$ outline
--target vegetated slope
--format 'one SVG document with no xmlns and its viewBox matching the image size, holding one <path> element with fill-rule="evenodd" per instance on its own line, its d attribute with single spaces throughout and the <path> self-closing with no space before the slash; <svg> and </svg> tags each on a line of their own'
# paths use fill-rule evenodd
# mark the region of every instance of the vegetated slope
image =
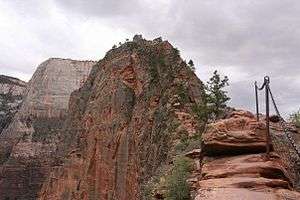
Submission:
<svg viewBox="0 0 300 200">
<path fill-rule="evenodd" d="M 44 62 L 38 67 L 31 80 L 30 80 L 24 93 L 24 99 L 17 113 L 12 120 L 2 132 L 0 136 L 0 199 L 22 199 L 27 200 L 36 199 L 42 183 L 51 166 L 58 165 L 59 159 L 54 153 L 57 147 L 58 133 L 64 122 L 67 113 L 68 103 L 71 92 L 80 87 L 88 75 L 95 62 L 89 61 L 78 61 L 67 59 L 52 58 Z"/>
<path fill-rule="evenodd" d="M 163 166 L 171 164 L 173 156 L 187 147 L 186 141 L 191 140 L 201 131 L 201 123 L 195 118 L 193 107 L 202 104 L 203 90 L 203 84 L 180 57 L 179 52 L 170 43 L 159 38 L 152 41 L 143 40 L 140 36 L 135 36 L 132 42 L 127 42 L 119 47 L 110 50 L 102 60 L 94 66 L 88 79 L 84 86 L 72 94 L 70 102 L 70 111 L 60 144 L 63 147 L 58 150 L 57 154 L 67 158 L 62 166 L 53 168 L 40 194 L 40 199 L 105 199 L 132 200 L 145 198 L 145 186 L 158 172 Z"/>
</svg>

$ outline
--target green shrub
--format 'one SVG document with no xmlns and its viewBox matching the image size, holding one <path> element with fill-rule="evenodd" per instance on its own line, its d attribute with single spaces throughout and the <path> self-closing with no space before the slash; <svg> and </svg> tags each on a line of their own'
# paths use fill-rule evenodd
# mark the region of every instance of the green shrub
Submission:
<svg viewBox="0 0 300 200">
<path fill-rule="evenodd" d="M 189 60 L 188 65 L 188 66 L 194 73 L 196 70 L 196 69 L 192 60 Z"/>
<path fill-rule="evenodd" d="M 187 134 L 183 133 L 181 134 L 180 135 L 180 141 L 175 147 L 176 154 L 181 154 L 181 153 L 190 151 L 197 148 L 200 148 L 201 144 L 201 133 L 196 133 L 194 136 L 190 137 Z"/>
<path fill-rule="evenodd" d="M 227 103 L 230 99 L 231 98 L 227 96 L 227 91 L 224 90 L 225 87 L 229 85 L 228 82 L 229 80 L 227 76 L 223 78 L 219 75 L 217 71 L 214 71 L 213 75 L 209 80 L 205 86 L 204 85 L 205 92 L 203 96 L 203 103 L 198 105 L 197 104 L 193 106 L 193 111 L 198 119 L 198 120 L 206 122 L 210 120 L 215 120 L 222 116 L 224 113 L 225 108 L 227 107 Z"/>
<path fill-rule="evenodd" d="M 185 88 L 187 87 L 183 87 L 185 86 L 181 84 L 179 85 L 178 85 L 177 89 L 177 93 L 179 97 L 179 99 L 181 103 L 185 103 L 189 102 L 189 98 L 187 89 Z"/>
<path fill-rule="evenodd" d="M 148 200 L 153 199 L 153 191 L 155 188 L 155 183 L 152 181 L 151 181 L 146 184 L 141 186 L 141 188 L 142 200 Z"/>
<path fill-rule="evenodd" d="M 223 89 L 230 84 L 228 82 L 229 80 L 227 76 L 223 77 L 221 77 L 217 70 L 215 70 L 212 77 L 209 80 L 205 86 L 205 90 L 206 94 L 205 100 L 207 104 L 207 108 L 209 116 L 209 118 L 215 120 L 223 114 L 224 110 L 227 106 L 226 104 L 230 99 L 227 94 L 227 93 L 228 92 Z"/>
<path fill-rule="evenodd" d="M 180 51 L 176 48 L 173 49 L 176 56 L 180 56 Z"/>
<path fill-rule="evenodd" d="M 295 124 L 297 128 L 300 128 L 300 108 L 298 111 L 290 115 L 290 118 L 291 122 Z"/>
<path fill-rule="evenodd" d="M 207 122 L 210 113 L 208 108 L 206 104 L 205 103 L 203 104 L 197 104 L 193 105 L 192 109 L 196 117 L 199 121 L 202 121 Z"/>
<path fill-rule="evenodd" d="M 190 200 L 190 188 L 187 182 L 187 178 L 188 178 L 192 169 L 192 162 L 189 158 L 183 157 L 178 157 L 174 162 L 174 166 L 171 173 L 167 178 L 167 200 Z"/>
<path fill-rule="evenodd" d="M 150 55 L 150 68 L 149 70 L 151 78 L 150 81 L 152 83 L 157 83 L 159 81 L 159 77 L 158 68 L 157 69 L 159 62 L 159 60 L 156 55 Z"/>
</svg>

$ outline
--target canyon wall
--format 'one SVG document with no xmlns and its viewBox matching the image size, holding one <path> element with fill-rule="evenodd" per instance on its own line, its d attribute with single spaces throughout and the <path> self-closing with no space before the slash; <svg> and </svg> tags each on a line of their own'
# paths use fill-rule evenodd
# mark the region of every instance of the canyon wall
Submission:
<svg viewBox="0 0 300 200">
<path fill-rule="evenodd" d="M 162 166 L 170 164 L 174 155 L 176 155 L 176 146 L 180 143 L 182 138 L 191 139 L 200 132 L 202 125 L 193 112 L 193 107 L 202 104 L 203 90 L 203 84 L 181 58 L 178 51 L 170 43 L 159 38 L 152 41 L 143 40 L 140 36 L 135 36 L 133 42 L 127 42 L 119 47 L 110 50 L 98 64 L 94 66 L 88 79 L 84 86 L 72 94 L 70 102 L 70 113 L 60 141 L 61 147 L 56 154 L 66 158 L 62 166 L 54 167 L 43 187 L 39 199 L 107 199 L 124 200 L 147 199 L 143 193 L 143 187 L 158 171 Z"/>
<path fill-rule="evenodd" d="M 71 92 L 82 86 L 95 62 L 89 61 L 79 61 L 67 59 L 52 58 L 44 62 L 40 65 L 27 85 L 27 89 L 24 92 L 24 98 L 22 104 L 9 125 L 3 130 L 0 136 L 0 199 L 22 199 L 27 200 L 36 199 L 41 186 L 51 166 L 59 164 L 59 158 L 53 153 L 57 150 L 58 133 L 64 123 L 67 113 L 69 99 Z"/>
<path fill-rule="evenodd" d="M 15 78 L 2 75 L 0 75 L 0 135 L 2 131 L 2 130 L 6 128 L 10 123 L 13 118 L 13 117 L 19 108 L 23 98 L 23 93 L 26 88 L 26 84 L 25 82 Z"/>
<path fill-rule="evenodd" d="M 204 86 L 194 73 L 191 67 L 181 59 L 179 51 L 168 42 L 158 38 L 152 41 L 143 39 L 140 35 L 136 35 L 133 39 L 108 51 L 104 58 L 98 62 L 54 58 L 46 61 L 39 66 L 28 84 L 16 79 L 0 76 L 1 119 L 4 123 L 0 137 L 0 200 L 16 199 L 21 200 L 143 200 L 168 199 L 168 178 L 176 171 L 175 167 L 178 159 L 189 158 L 189 162 L 194 163 L 192 170 L 186 172 L 189 176 L 174 183 L 175 185 L 188 183 L 190 199 L 200 200 L 205 199 L 300 199 L 299 193 L 294 191 L 292 177 L 279 150 L 266 155 L 266 127 L 264 119 L 258 122 L 253 114 L 247 111 L 228 109 L 222 118 L 208 125 L 201 117 L 204 106 Z M 283 133 L 277 122 L 271 122 L 271 132 L 280 137 Z"/>
</svg>

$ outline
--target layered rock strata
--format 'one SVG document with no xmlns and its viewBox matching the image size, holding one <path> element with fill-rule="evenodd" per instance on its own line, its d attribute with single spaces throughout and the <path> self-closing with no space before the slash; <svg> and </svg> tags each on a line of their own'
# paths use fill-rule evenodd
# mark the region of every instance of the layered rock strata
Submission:
<svg viewBox="0 0 300 200">
<path fill-rule="evenodd" d="M 288 173 L 285 169 L 285 164 L 276 152 L 272 152 L 269 158 L 266 156 L 264 147 L 266 146 L 265 133 L 265 126 L 263 122 L 256 122 L 255 118 L 251 113 L 243 111 L 235 111 L 229 119 L 225 119 L 209 125 L 209 127 L 203 135 L 202 155 L 204 155 L 201 164 L 199 180 L 197 185 L 198 191 L 195 200 L 226 199 L 238 200 L 255 199 L 259 200 L 272 199 L 300 199 L 300 193 L 293 191 L 291 181 Z"/>
<path fill-rule="evenodd" d="M 67 59 L 52 58 L 42 63 L 37 69 L 27 86 L 24 96 L 24 100 L 17 113 L 10 124 L 3 130 L 0 136 L 0 199 L 22 199 L 27 200 L 36 199 L 41 186 L 51 167 L 59 164 L 59 159 L 54 153 L 58 146 L 57 142 L 59 139 L 59 132 L 63 126 L 67 113 L 69 99 L 71 92 L 82 86 L 95 62 L 89 61 L 78 61 Z"/>
<path fill-rule="evenodd" d="M 65 131 L 61 144 L 69 148 L 59 149 L 58 154 L 65 154 L 67 158 L 62 166 L 53 169 L 40 194 L 40 199 L 96 199 L 135 200 L 144 199 L 141 186 L 150 179 L 160 166 L 167 164 L 172 160 L 172 153 L 181 136 L 187 138 L 192 137 L 198 133 L 201 127 L 193 112 L 193 106 L 202 104 L 203 88 L 202 83 L 180 57 L 177 49 L 173 48 L 169 42 L 158 39 L 151 41 L 144 40 L 140 36 L 136 36 L 132 42 L 128 42 L 108 52 L 104 58 L 93 69 L 87 81 L 84 86 L 72 94 L 70 105 L 70 114 L 66 130 L 76 129 L 77 131 Z"/>
<path fill-rule="evenodd" d="M 20 80 L 15 78 L 2 75 L 0 75 L 0 135 L 2 131 L 2 130 L 7 127 L 10 123 L 13 117 L 19 108 L 23 98 L 23 93 L 26 88 L 26 82 Z"/>
</svg>

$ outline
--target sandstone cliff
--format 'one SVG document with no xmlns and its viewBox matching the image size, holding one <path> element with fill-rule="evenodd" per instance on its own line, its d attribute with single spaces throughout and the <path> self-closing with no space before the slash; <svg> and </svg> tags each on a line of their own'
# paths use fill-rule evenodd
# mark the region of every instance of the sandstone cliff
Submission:
<svg viewBox="0 0 300 200">
<path fill-rule="evenodd" d="M 35 199 L 43 181 L 49 170 L 52 165 L 57 165 L 58 159 L 53 153 L 57 149 L 58 132 L 62 126 L 67 113 L 68 103 L 71 92 L 81 87 L 95 62 L 53 58 L 42 63 L 37 69 L 27 86 L 24 96 L 23 102 L 18 112 L 14 117 L 12 121 L 2 132 L 0 136 L 0 199 L 27 199 L 25 200 Z"/>
<path fill-rule="evenodd" d="M 17 111 L 18 110 L 23 98 L 23 93 L 26 87 L 26 83 L 25 82 L 15 78 L 2 75 L 0 75 L 0 135 L 2 131 L 2 130 L 9 125 L 13 117 Z"/>
<path fill-rule="evenodd" d="M 266 144 L 265 135 L 266 127 L 264 121 L 257 122 L 255 117 L 250 112 L 242 111 L 236 111 L 227 119 L 220 120 L 215 123 L 209 124 L 207 129 L 203 134 L 203 143 L 201 151 L 193 151 L 186 155 L 190 157 L 192 156 L 199 167 L 195 169 L 196 178 L 191 182 L 196 191 L 195 200 L 207 200 L 222 199 L 239 200 L 254 199 L 259 200 L 274 199 L 283 200 L 288 199 L 295 200 L 300 198 L 300 193 L 293 191 L 292 177 L 286 169 L 286 164 L 276 152 L 271 152 L 270 158 L 266 157 L 265 150 Z M 275 134 L 283 134 L 279 132 Z M 195 152 L 198 154 L 195 157 Z"/>
<path fill-rule="evenodd" d="M 280 199 L 300 199 L 300 193 L 293 191 L 294 178 L 282 156 L 283 148 L 280 153 L 273 142 L 275 152 L 271 152 L 270 157 L 266 157 L 265 152 L 266 143 L 265 136 L 266 127 L 263 119 L 258 123 L 251 112 L 229 109 L 224 118 L 206 126 L 196 113 L 203 104 L 203 84 L 180 57 L 179 51 L 168 42 L 159 38 L 152 41 L 145 40 L 140 36 L 135 36 L 133 40 L 110 50 L 103 59 L 96 63 L 88 61 L 77 61 L 66 59 L 49 59 L 40 65 L 30 81 L 24 93 L 24 99 L 17 113 L 0 134 L 0 200 L 14 199 L 29 200 L 33 199 L 50 200 L 143 200 L 166 199 L 168 192 L 168 178 L 175 172 L 178 161 L 184 155 L 194 160 L 194 168 L 173 184 L 190 184 L 190 190 L 186 193 L 196 200 L 229 199 Z M 272 135 L 282 136 L 282 130 L 276 120 L 271 123 Z M 14 94 L 20 95 L 18 88 Z M 188 195 L 180 199 L 189 199 Z"/>
<path fill-rule="evenodd" d="M 142 188 L 159 170 L 163 166 L 172 162 L 172 156 L 176 154 L 176 148 L 183 139 L 191 139 L 200 132 L 201 125 L 193 113 L 193 106 L 202 103 L 203 87 L 201 82 L 180 57 L 177 49 L 173 48 L 169 42 L 158 39 L 151 41 L 144 40 L 139 36 L 135 36 L 133 42 L 128 42 L 115 49 L 110 50 L 98 64 L 94 66 L 88 79 L 84 86 L 72 94 L 70 102 L 70 113 L 60 143 L 65 147 L 58 150 L 58 154 L 67 157 L 62 167 L 54 167 L 40 194 L 40 199 L 106 199 L 125 200 L 146 199 Z"/>
</svg>

